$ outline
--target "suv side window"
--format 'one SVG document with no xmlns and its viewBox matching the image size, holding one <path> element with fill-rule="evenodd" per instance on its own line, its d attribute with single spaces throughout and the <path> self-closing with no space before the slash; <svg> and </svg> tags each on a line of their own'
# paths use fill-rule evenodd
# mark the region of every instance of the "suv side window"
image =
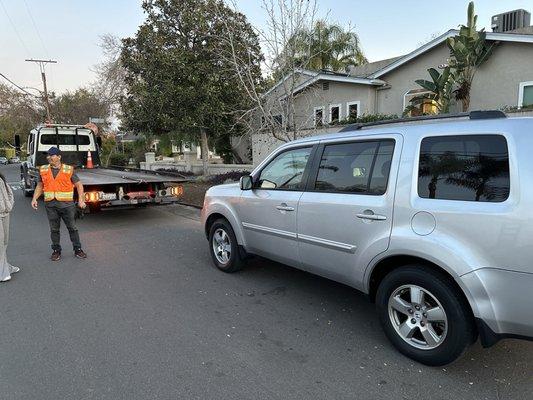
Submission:
<svg viewBox="0 0 533 400">
<path fill-rule="evenodd" d="M 452 136 L 426 137 L 422 140 L 420 154 L 418 180 L 418 195 L 423 198 L 451 200 L 493 202 L 502 202 L 508 199 L 510 188 L 508 149 L 506 139 L 500 135 L 458 135 Z"/>
<path fill-rule="evenodd" d="M 314 190 L 318 191 L 346 193 L 381 195 L 386 192 L 394 145 L 394 140 L 382 140 L 378 141 L 366 141 L 338 144 L 326 145 L 321 158 Z"/>
<path fill-rule="evenodd" d="M 286 151 L 275 157 L 261 172 L 256 187 L 264 189 L 291 190 L 303 190 L 302 179 L 312 148 L 306 147 Z"/>
</svg>

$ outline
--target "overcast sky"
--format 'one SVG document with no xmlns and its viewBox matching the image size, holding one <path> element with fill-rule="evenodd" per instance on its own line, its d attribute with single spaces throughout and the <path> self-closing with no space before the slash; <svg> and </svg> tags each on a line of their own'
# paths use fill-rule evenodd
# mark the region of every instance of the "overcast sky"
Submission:
<svg viewBox="0 0 533 400">
<path fill-rule="evenodd" d="M 144 19 L 139 0 L 0 0 L 0 71 L 20 85 L 41 88 L 41 83 L 38 65 L 23 61 L 27 58 L 52 58 L 59 62 L 46 68 L 50 90 L 59 92 L 89 85 L 95 78 L 91 67 L 100 61 L 102 55 L 98 44 L 100 35 L 109 33 L 122 37 L 134 35 L 139 25 Z M 327 16 L 328 20 L 346 26 L 350 24 L 359 35 L 365 55 L 371 62 L 408 53 L 435 34 L 444 32 L 465 22 L 468 0 L 429 1 L 401 0 L 376 0 L 372 2 L 356 0 L 318 0 L 319 16 Z M 533 0 L 476 0 L 477 25 L 490 31 L 490 17 L 499 13 L 521 8 L 533 13 Z M 239 10 L 247 16 L 252 25 L 260 28 L 265 26 L 266 16 L 261 4 L 263 0 L 236 0 Z"/>
</svg>

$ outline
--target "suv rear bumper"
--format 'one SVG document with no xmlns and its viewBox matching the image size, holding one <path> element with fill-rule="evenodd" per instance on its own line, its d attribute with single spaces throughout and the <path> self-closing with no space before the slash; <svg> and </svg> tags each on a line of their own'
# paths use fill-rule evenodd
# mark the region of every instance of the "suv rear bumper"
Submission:
<svg viewBox="0 0 533 400">
<path fill-rule="evenodd" d="M 533 340 L 533 307 L 531 307 L 531 294 L 533 290 L 533 274 L 528 273 L 488 268 L 483 268 L 461 276 L 462 281 L 470 293 L 474 311 L 482 345 L 487 348 L 501 339 L 506 338 L 512 338 Z"/>
</svg>

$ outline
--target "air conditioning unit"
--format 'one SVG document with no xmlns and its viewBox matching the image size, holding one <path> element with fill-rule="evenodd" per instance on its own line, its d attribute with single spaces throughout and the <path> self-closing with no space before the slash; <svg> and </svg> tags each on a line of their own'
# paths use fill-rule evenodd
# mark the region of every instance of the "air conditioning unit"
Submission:
<svg viewBox="0 0 533 400">
<path fill-rule="evenodd" d="M 530 26 L 531 14 L 527 11 L 523 9 L 520 9 L 512 11 L 493 16 L 491 26 L 493 32 L 506 32 Z"/>
</svg>

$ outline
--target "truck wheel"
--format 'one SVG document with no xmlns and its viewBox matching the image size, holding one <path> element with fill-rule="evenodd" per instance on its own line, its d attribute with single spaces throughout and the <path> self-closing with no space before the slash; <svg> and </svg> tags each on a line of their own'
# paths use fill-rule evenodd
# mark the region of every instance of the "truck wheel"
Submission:
<svg viewBox="0 0 533 400">
<path fill-rule="evenodd" d="M 433 366 L 441 366 L 452 362 L 462 355 L 467 348 L 472 342 L 476 334 L 475 325 L 468 304 L 457 290 L 443 274 L 427 270 L 424 266 L 413 265 L 399 268 L 386 275 L 377 290 L 376 301 L 380 321 L 387 337 L 401 353 L 423 364 Z"/>
<path fill-rule="evenodd" d="M 244 265 L 244 261 L 240 254 L 235 234 L 229 222 L 224 219 L 218 219 L 211 225 L 209 233 L 209 246 L 212 259 L 217 268 L 224 272 L 235 272 L 243 268 Z"/>
<path fill-rule="evenodd" d="M 24 196 L 27 197 L 32 197 L 34 193 L 34 189 L 30 183 L 29 187 L 26 182 L 26 180 L 23 176 L 23 186 Z"/>
</svg>

